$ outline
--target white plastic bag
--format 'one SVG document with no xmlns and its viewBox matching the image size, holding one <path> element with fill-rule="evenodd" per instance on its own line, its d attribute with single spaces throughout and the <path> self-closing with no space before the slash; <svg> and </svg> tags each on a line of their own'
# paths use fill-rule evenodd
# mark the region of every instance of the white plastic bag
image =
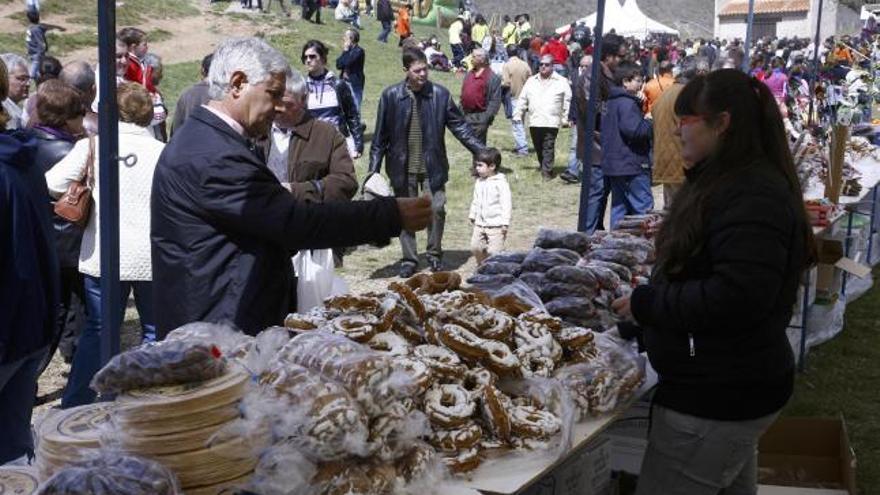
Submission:
<svg viewBox="0 0 880 495">
<path fill-rule="evenodd" d="M 331 249 L 323 249 L 321 250 L 304 250 L 297 253 L 292 260 L 294 269 L 298 278 L 297 287 L 297 312 L 303 314 L 315 307 L 320 306 L 327 297 L 348 293 L 348 287 L 345 281 L 334 274 L 334 268 L 333 253 Z"/>
</svg>

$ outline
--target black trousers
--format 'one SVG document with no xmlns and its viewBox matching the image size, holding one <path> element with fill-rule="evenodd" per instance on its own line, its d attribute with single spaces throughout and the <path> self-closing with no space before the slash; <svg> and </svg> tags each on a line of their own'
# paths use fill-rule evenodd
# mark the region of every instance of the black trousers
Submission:
<svg viewBox="0 0 880 495">
<path fill-rule="evenodd" d="M 58 330 L 58 349 L 66 362 L 70 362 L 72 358 L 82 329 L 85 323 L 85 299 L 83 275 L 79 272 L 78 267 L 61 267 L 60 302 L 57 320 Z M 46 359 L 52 359 L 51 354 Z"/>
<path fill-rule="evenodd" d="M 537 153 L 540 169 L 543 174 L 550 173 L 554 165 L 555 159 L 555 145 L 558 132 L 558 128 L 542 127 L 530 127 L 529 130 L 532 141 Z"/>
<path fill-rule="evenodd" d="M 489 125 L 483 122 L 480 117 L 483 113 L 465 113 L 465 119 L 471 126 L 478 140 L 485 145 L 487 141 L 487 136 Z"/>
</svg>

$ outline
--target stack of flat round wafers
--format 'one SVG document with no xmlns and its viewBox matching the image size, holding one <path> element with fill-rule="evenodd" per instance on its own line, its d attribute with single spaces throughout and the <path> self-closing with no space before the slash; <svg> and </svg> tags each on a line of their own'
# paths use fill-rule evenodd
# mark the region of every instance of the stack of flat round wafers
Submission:
<svg viewBox="0 0 880 495">
<path fill-rule="evenodd" d="M 39 484 L 36 470 L 28 467 L 11 467 L 0 467 L 0 495 L 31 495 L 35 493 Z"/>
<path fill-rule="evenodd" d="M 215 438 L 216 434 L 240 416 L 239 405 L 250 375 L 240 371 L 233 371 L 210 381 L 188 384 L 132 391 L 117 397 L 114 421 L 118 433 L 113 440 L 125 451 L 155 459 L 174 471 L 185 493 L 216 493 L 247 481 L 257 462 L 257 458 L 244 439 Z"/>
<path fill-rule="evenodd" d="M 115 407 L 114 403 L 102 402 L 58 411 L 42 421 L 37 430 L 38 442 L 36 452 L 37 473 L 41 480 L 47 479 L 59 469 L 86 456 L 91 451 L 99 449 L 101 430 L 107 427 Z"/>
</svg>

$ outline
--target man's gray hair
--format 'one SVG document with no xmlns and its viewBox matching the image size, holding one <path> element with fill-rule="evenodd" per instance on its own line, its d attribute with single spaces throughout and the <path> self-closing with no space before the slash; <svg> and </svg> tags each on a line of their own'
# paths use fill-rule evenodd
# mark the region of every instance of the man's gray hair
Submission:
<svg viewBox="0 0 880 495">
<path fill-rule="evenodd" d="M 20 66 L 27 70 L 28 68 L 28 64 L 25 58 L 20 55 L 13 53 L 5 53 L 1 55 L 0 54 L 0 58 L 6 66 L 8 72 L 12 72 L 16 66 Z"/>
<path fill-rule="evenodd" d="M 154 72 L 162 67 L 163 63 L 161 57 L 151 52 L 145 55 L 143 59 L 144 64 L 151 67 Z"/>
<path fill-rule="evenodd" d="M 301 98 L 307 96 L 308 91 L 306 82 L 301 73 L 296 69 L 291 67 L 287 72 L 286 77 L 286 82 L 285 91 L 295 96 Z"/>
<path fill-rule="evenodd" d="M 95 73 L 91 65 L 84 61 L 76 61 L 68 63 L 64 66 L 59 76 L 62 81 L 70 85 L 83 92 L 87 92 L 94 89 L 96 80 Z"/>
<path fill-rule="evenodd" d="M 209 95 L 212 100 L 221 100 L 229 88 L 229 81 L 233 74 L 238 71 L 242 72 L 246 75 L 248 83 L 256 85 L 266 81 L 272 74 L 279 73 L 286 74 L 290 66 L 284 56 L 276 49 L 260 38 L 250 37 L 243 38 L 230 38 L 221 43 L 216 49 L 208 75 L 209 89 Z"/>
</svg>

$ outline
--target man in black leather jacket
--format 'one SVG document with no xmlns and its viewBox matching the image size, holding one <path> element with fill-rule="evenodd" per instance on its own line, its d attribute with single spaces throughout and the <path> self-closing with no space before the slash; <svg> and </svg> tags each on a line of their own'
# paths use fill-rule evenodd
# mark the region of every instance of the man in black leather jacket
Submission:
<svg viewBox="0 0 880 495">
<path fill-rule="evenodd" d="M 473 154 L 484 148 L 446 88 L 428 81 L 428 64 L 424 53 L 415 49 L 405 49 L 402 57 L 406 80 L 385 89 L 381 95 L 371 148 L 369 172 L 376 173 L 380 172 L 383 160 L 396 197 L 413 197 L 430 192 L 432 199 L 433 218 L 428 230 L 427 256 L 431 270 L 438 271 L 442 266 L 442 237 L 445 224 L 445 185 L 448 179 L 449 165 L 446 152 L 444 128 L 448 128 L 459 141 Z M 408 277 L 414 274 L 418 265 L 418 254 L 414 232 L 403 231 L 400 236 L 402 251 L 400 277 Z M 413 128 L 410 123 L 419 123 Z"/>
</svg>

